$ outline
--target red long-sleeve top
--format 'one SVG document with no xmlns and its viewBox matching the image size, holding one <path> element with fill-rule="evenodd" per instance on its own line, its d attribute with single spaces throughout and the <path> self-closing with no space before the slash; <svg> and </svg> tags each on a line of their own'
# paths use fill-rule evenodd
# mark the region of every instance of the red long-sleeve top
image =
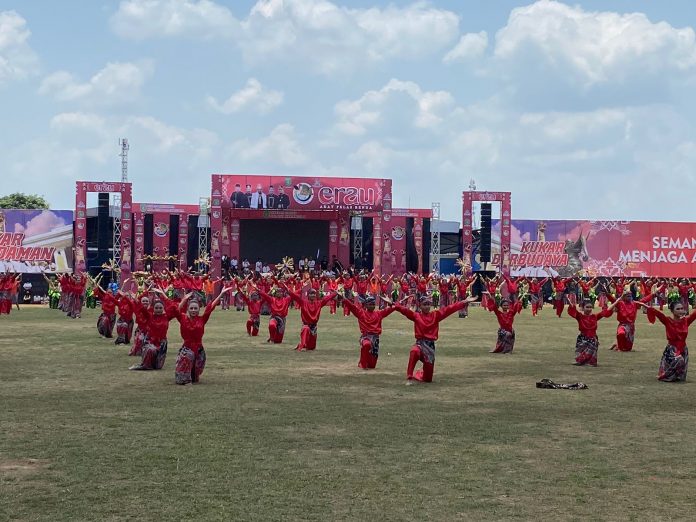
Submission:
<svg viewBox="0 0 696 522">
<path fill-rule="evenodd" d="M 511 304 L 508 311 L 504 312 L 497 306 L 492 310 L 495 314 L 497 318 L 498 322 L 500 328 L 507 331 L 512 331 L 515 317 L 522 309 L 522 304 L 518 301 L 514 302 L 516 303 Z"/>
<path fill-rule="evenodd" d="M 334 298 L 336 294 L 332 292 L 323 298 L 312 301 L 303 298 L 295 292 L 289 291 L 290 297 L 300 305 L 301 319 L 303 323 L 308 325 L 317 324 L 321 313 L 321 308 Z"/>
<path fill-rule="evenodd" d="M 126 296 L 121 295 L 116 298 L 116 303 L 118 307 L 119 317 L 123 320 L 127 322 L 132 321 L 134 312 L 134 307 L 133 303 L 130 298 Z"/>
<path fill-rule="evenodd" d="M 358 323 L 361 334 L 366 335 L 364 334 L 380 335 L 382 332 L 382 320 L 395 311 L 395 306 L 390 306 L 382 310 L 377 310 L 369 311 L 365 308 L 356 306 L 352 301 L 346 299 L 345 304 L 355 316 L 358 320 Z"/>
<path fill-rule="evenodd" d="M 516 281 L 512 280 L 509 276 L 505 275 L 504 277 L 505 279 L 508 292 L 513 295 L 518 293 L 518 285 Z"/>
<path fill-rule="evenodd" d="M 468 289 L 471 283 L 469 280 L 458 280 L 457 283 L 458 290 L 458 294 L 460 298 L 465 298 L 467 295 Z"/>
<path fill-rule="evenodd" d="M 529 293 L 534 294 L 538 295 L 542 290 L 547 280 L 548 279 L 544 279 L 542 282 L 531 280 L 533 281 L 529 281 Z"/>
<path fill-rule="evenodd" d="M 635 323 L 639 306 L 636 301 L 625 302 L 621 298 L 615 307 L 617 314 L 617 319 L 619 323 Z M 651 294 L 639 300 L 642 303 L 647 303 L 655 296 Z M 612 303 L 616 300 L 612 295 L 608 298 Z"/>
<path fill-rule="evenodd" d="M 459 301 L 459 302 L 437 310 L 431 311 L 426 314 L 422 312 L 415 312 L 401 305 L 395 305 L 396 310 L 414 323 L 414 333 L 416 340 L 422 339 L 426 340 L 437 341 L 439 334 L 439 324 L 442 320 L 465 307 L 466 301 Z"/>
<path fill-rule="evenodd" d="M 666 316 L 661 311 L 652 308 L 648 308 L 648 319 L 652 324 L 657 318 L 665 327 L 667 340 L 670 345 L 674 346 L 677 350 L 677 355 L 681 355 L 686 347 L 686 342 L 689 327 L 696 319 L 696 309 L 692 313 L 677 320 Z"/>
<path fill-rule="evenodd" d="M 240 295 L 245 303 L 247 304 L 248 308 L 249 315 L 259 315 L 261 311 L 262 303 L 261 299 L 253 300 L 249 298 L 246 294 L 242 293 Z"/>
<path fill-rule="evenodd" d="M 367 279 L 358 279 L 355 283 L 357 293 L 363 295 L 367 293 L 368 289 L 368 283 L 369 283 Z"/>
<path fill-rule="evenodd" d="M 292 299 L 290 296 L 282 297 L 275 297 L 270 295 L 265 292 L 261 291 L 260 294 L 262 299 L 269 303 L 271 308 L 271 316 L 285 317 L 287 316 Z"/>
<path fill-rule="evenodd" d="M 610 309 L 604 310 L 598 313 L 587 315 L 579 312 L 573 305 L 568 305 L 568 313 L 571 317 L 575 318 L 578 324 L 579 330 L 582 335 L 589 338 L 595 338 L 597 335 L 597 326 L 600 319 L 611 316 L 614 310 Z"/>
<path fill-rule="evenodd" d="M 566 286 L 572 279 L 573 278 L 569 278 L 565 279 L 554 279 L 553 282 L 554 289 L 557 293 L 561 293 L 565 292 Z"/>
<path fill-rule="evenodd" d="M 116 299 L 111 292 L 106 292 L 97 285 L 94 290 L 95 296 L 101 300 L 101 308 L 103 313 L 110 315 L 115 313 L 117 304 Z"/>
<path fill-rule="evenodd" d="M 203 347 L 202 341 L 205 329 L 205 326 L 209 319 L 212 312 L 216 306 L 215 301 L 205 307 L 203 313 L 195 317 L 190 317 L 178 308 L 175 310 L 175 316 L 180 324 L 180 334 L 183 340 L 183 344 L 190 349 L 197 355 L 199 350 Z"/>
<path fill-rule="evenodd" d="M 168 330 L 170 321 L 177 316 L 178 307 L 178 303 L 169 299 L 161 298 L 165 308 L 164 313 L 160 315 L 155 314 L 152 308 L 147 309 L 146 316 L 146 322 L 144 331 L 147 335 L 149 342 L 155 346 L 159 346 L 163 340 L 167 339 Z"/>
<path fill-rule="evenodd" d="M 149 318 L 148 313 L 151 307 L 150 305 L 146 306 L 145 307 L 139 299 L 133 302 L 134 308 L 135 321 L 138 327 L 141 331 L 145 331 L 147 323 Z"/>
</svg>

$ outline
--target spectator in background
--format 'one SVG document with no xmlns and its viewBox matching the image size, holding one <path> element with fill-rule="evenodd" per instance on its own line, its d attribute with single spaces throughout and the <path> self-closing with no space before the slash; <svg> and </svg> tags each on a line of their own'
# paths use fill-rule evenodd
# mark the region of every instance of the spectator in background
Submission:
<svg viewBox="0 0 696 522">
<path fill-rule="evenodd" d="M 255 272 L 260 273 L 262 272 L 263 267 L 263 263 L 261 259 L 259 258 L 257 258 L 257 260 L 255 264 Z"/>
<path fill-rule="evenodd" d="M 233 275 L 237 275 L 238 273 L 238 260 L 237 256 L 233 256 L 231 259 L 230 263 L 231 271 Z"/>
<path fill-rule="evenodd" d="M 251 184 L 246 184 L 246 190 L 245 194 L 247 198 L 248 202 L 246 209 L 247 208 L 251 208 L 252 192 L 251 188 L 252 190 Z"/>
<path fill-rule="evenodd" d="M 250 263 L 246 257 L 242 262 L 242 268 L 245 273 L 249 270 L 250 266 Z"/>
<path fill-rule="evenodd" d="M 324 258 L 323 256 L 320 264 L 321 270 L 323 272 L 324 272 L 328 270 L 328 261 L 325 255 Z"/>
<path fill-rule="evenodd" d="M 304 258 L 300 258 L 298 262 L 298 268 L 300 272 L 303 272 L 305 268 L 305 262 Z"/>
</svg>

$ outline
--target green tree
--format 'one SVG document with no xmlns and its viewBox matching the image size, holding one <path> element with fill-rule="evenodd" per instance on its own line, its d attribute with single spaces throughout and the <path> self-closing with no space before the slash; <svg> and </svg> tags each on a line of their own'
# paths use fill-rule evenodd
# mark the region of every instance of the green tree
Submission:
<svg viewBox="0 0 696 522">
<path fill-rule="evenodd" d="M 49 205 L 45 198 L 41 196 L 33 194 L 15 193 L 0 197 L 0 208 L 7 209 L 48 209 Z"/>
</svg>

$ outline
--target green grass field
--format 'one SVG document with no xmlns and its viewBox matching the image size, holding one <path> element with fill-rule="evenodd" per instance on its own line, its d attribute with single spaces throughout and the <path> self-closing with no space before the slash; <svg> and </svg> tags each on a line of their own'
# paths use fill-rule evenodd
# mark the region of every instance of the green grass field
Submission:
<svg viewBox="0 0 696 522">
<path fill-rule="evenodd" d="M 449 318 L 441 327 L 434 384 L 405 386 L 405 369 L 412 338 L 412 324 L 397 314 L 386 319 L 378 368 L 368 373 L 357 369 L 357 325 L 354 318 L 322 316 L 316 353 L 294 353 L 300 318 L 292 311 L 283 345 L 266 345 L 266 317 L 259 338 L 249 339 L 244 332 L 245 313 L 215 311 L 204 339 L 209 361 L 199 386 L 175 386 L 172 371 L 180 340 L 177 323 L 172 323 L 168 361 L 161 372 L 129 372 L 128 349 L 98 337 L 95 326 L 97 311 L 87 311 L 81 320 L 69 320 L 57 311 L 33 307 L 0 318 L 0 353 L 2 357 L 0 455 L 0 519 L 7 520 L 503 520 L 694 520 L 696 504 L 696 396 L 693 383 L 667 384 L 655 380 L 664 341 L 664 329 L 639 315 L 635 353 L 609 352 L 616 325 L 614 318 L 601 322 L 599 368 L 572 367 L 576 322 L 570 318 L 556 319 L 548 307 L 536 320 L 526 311 L 517 319 L 517 344 L 513 355 L 490 355 L 497 328 L 494 316 L 476 308 L 469 319 Z M 537 390 L 534 382 L 545 377 L 560 382 L 586 382 L 589 391 Z"/>
</svg>

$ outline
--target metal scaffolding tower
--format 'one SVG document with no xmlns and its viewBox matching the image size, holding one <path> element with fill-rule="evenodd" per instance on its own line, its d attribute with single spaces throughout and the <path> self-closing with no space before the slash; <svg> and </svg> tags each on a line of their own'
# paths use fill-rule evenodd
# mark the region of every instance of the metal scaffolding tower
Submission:
<svg viewBox="0 0 696 522">
<path fill-rule="evenodd" d="M 354 215 L 351 219 L 351 228 L 353 231 L 353 257 L 355 266 L 361 266 L 363 255 L 363 239 L 362 220 L 362 216 L 358 215 Z"/>
<path fill-rule="evenodd" d="M 210 199 L 207 197 L 200 197 L 199 200 L 198 235 L 198 259 L 200 260 L 205 258 L 208 253 L 208 235 L 210 223 L 209 213 Z M 198 263 L 198 271 L 202 271 L 200 262 Z M 209 267 L 206 267 L 206 272 L 207 270 Z"/>
<path fill-rule="evenodd" d="M 430 247 L 431 273 L 440 274 L 440 202 L 432 202 L 432 216 L 430 226 L 430 232 L 431 236 Z"/>
</svg>

